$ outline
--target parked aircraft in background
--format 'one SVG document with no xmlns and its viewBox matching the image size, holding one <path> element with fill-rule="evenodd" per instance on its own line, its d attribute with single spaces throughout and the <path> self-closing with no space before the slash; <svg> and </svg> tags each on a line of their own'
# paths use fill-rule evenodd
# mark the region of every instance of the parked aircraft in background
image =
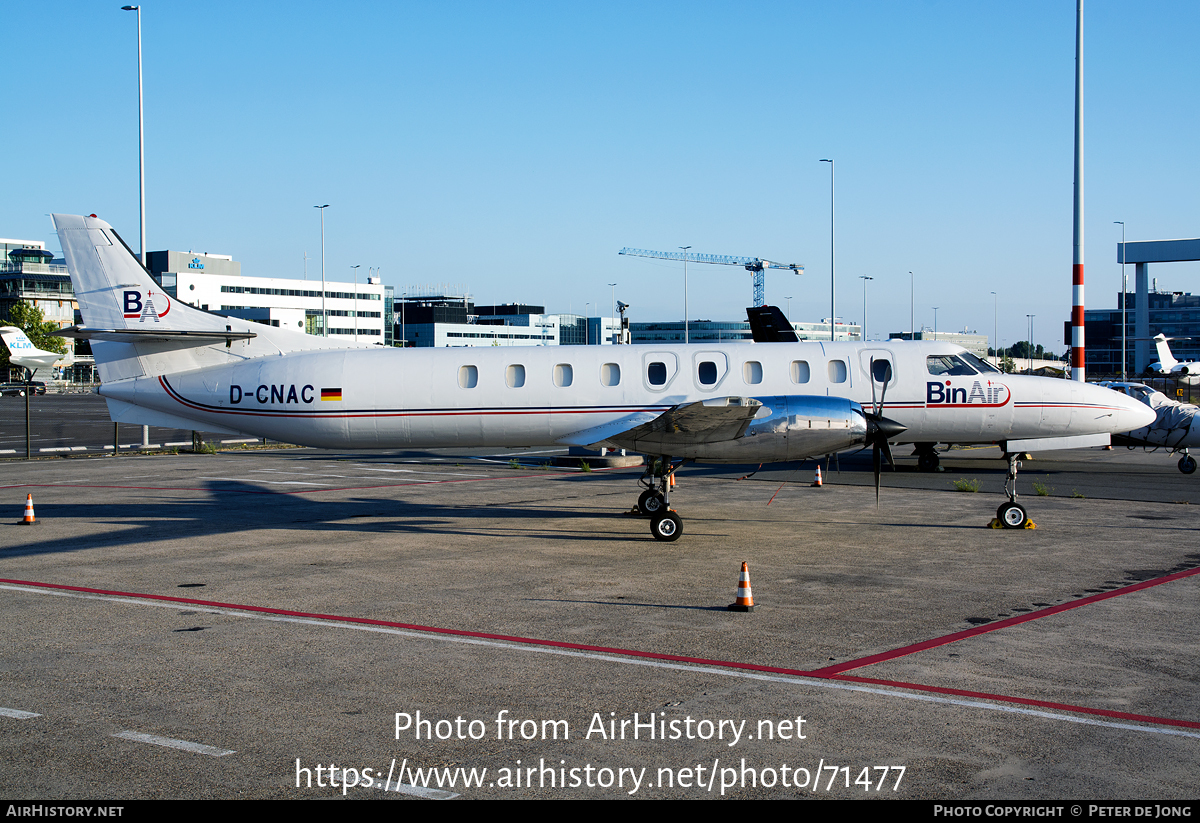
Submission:
<svg viewBox="0 0 1200 823">
<path fill-rule="evenodd" d="M 33 371 L 39 368 L 47 368 L 51 367 L 65 356 L 64 354 L 45 351 L 34 346 L 24 331 L 19 328 L 11 326 L 2 326 L 0 330 L 0 337 L 8 348 L 10 363 L 30 370 L 31 376 Z"/>
<path fill-rule="evenodd" d="M 658 540 L 678 539 L 683 523 L 669 505 L 670 477 L 681 461 L 752 463 L 799 460 L 866 445 L 874 451 L 877 489 L 881 459 L 890 459 L 889 441 L 920 444 L 1002 442 L 1010 452 L 1106 443 L 1110 434 L 1147 425 L 1154 414 L 1140 402 L 1104 388 L 1071 381 L 1002 374 L 961 348 L 943 343 L 838 343 L 649 345 L 410 349 L 332 348 L 321 338 L 201 311 L 164 294 L 110 225 L 95 217 L 54 216 L 84 322 L 60 334 L 90 339 L 113 421 L 252 435 L 319 448 L 508 447 L 574 445 L 631 449 L 651 456 L 638 506 L 651 517 L 651 534 Z M 998 514 L 1007 525 L 1019 527 L 1028 519 L 1012 493 Z"/>
<path fill-rule="evenodd" d="M 1178 461 L 1178 469 L 1185 474 L 1195 473 L 1198 463 L 1189 453 L 1190 447 L 1200 447 L 1200 426 L 1196 426 L 1196 415 L 1200 410 L 1198 406 L 1173 400 L 1161 392 L 1143 384 L 1135 383 L 1105 382 L 1100 385 L 1119 391 L 1142 402 L 1155 412 L 1156 418 L 1152 424 L 1113 437 L 1115 443 L 1128 445 L 1170 449 L 1171 453 L 1181 452 L 1183 456 Z"/>
<path fill-rule="evenodd" d="M 1155 372 L 1171 377 L 1184 384 L 1193 385 L 1200 381 L 1200 361 L 1190 361 L 1182 362 L 1175 359 L 1170 350 L 1167 339 L 1162 333 L 1154 338 L 1159 357 L 1158 361 L 1150 364 L 1149 369 Z"/>
</svg>

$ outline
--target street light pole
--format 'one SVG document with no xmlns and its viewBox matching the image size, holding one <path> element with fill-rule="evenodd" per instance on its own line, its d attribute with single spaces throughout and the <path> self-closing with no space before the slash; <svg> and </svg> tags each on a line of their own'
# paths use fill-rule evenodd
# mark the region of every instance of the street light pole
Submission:
<svg viewBox="0 0 1200 823">
<path fill-rule="evenodd" d="M 360 266 L 360 264 L 351 266 L 354 273 L 354 300 L 353 304 L 354 308 L 354 339 L 357 343 L 357 319 L 358 315 L 357 310 L 357 270 Z"/>
<path fill-rule="evenodd" d="M 863 307 L 864 305 L 862 332 L 862 340 L 867 341 L 867 281 L 873 280 L 874 278 L 870 276 L 859 276 L 864 282 L 864 290 Z"/>
<path fill-rule="evenodd" d="M 915 279 L 912 271 L 910 271 L 910 340 L 915 340 Z"/>
<path fill-rule="evenodd" d="M 999 351 L 998 326 L 998 292 L 991 292 L 995 298 L 994 309 L 994 355 L 996 358 L 996 362 L 998 369 L 1000 364 Z"/>
<path fill-rule="evenodd" d="M 937 312 L 940 307 L 932 307 L 934 312 L 934 329 L 933 327 L 934 336 L 933 338 L 935 342 L 937 339 Z"/>
<path fill-rule="evenodd" d="M 1028 314 L 1027 317 L 1029 321 L 1029 339 L 1028 343 L 1029 349 L 1029 371 L 1032 372 L 1032 363 L 1034 350 L 1033 339 L 1034 318 L 1036 315 L 1032 314 Z"/>
<path fill-rule="evenodd" d="M 830 163 L 831 177 L 831 266 L 831 314 L 830 318 L 831 332 L 831 343 L 835 341 L 836 307 L 835 294 L 836 290 L 835 271 L 835 182 L 834 159 L 821 159 L 820 162 L 826 162 Z"/>
<path fill-rule="evenodd" d="M 686 268 L 687 258 L 686 251 L 692 247 L 690 245 L 678 247 L 683 251 L 684 275 L 684 310 L 685 332 L 685 344 L 689 343 L 688 300 L 687 277 L 687 266 Z"/>
<path fill-rule="evenodd" d="M 138 74 L 139 96 L 139 179 L 140 199 L 139 203 L 140 221 L 140 245 L 141 249 L 140 258 L 141 264 L 145 269 L 147 260 L 145 205 L 144 165 L 144 127 L 143 92 L 142 36 L 139 6 L 123 6 L 122 10 L 137 12 L 138 44 Z"/>
<path fill-rule="evenodd" d="M 1127 286 L 1125 260 L 1126 249 L 1125 244 L 1125 223 L 1121 221 L 1114 221 L 1114 224 L 1120 224 L 1122 228 L 1121 261 L 1122 284 L 1121 295 L 1122 338 L 1121 355 L 1121 381 L 1126 381 L 1126 333 L 1126 304 Z"/>
<path fill-rule="evenodd" d="M 321 301 L 322 309 L 322 337 L 328 337 L 327 333 L 328 317 L 326 309 L 326 291 L 325 268 L 324 219 L 324 210 L 329 207 L 329 203 L 324 205 L 314 206 L 314 208 L 318 208 L 321 216 L 321 257 L 322 291 Z"/>
<path fill-rule="evenodd" d="M 615 325 L 615 317 L 616 313 L 615 304 L 615 287 L 616 283 L 611 283 L 609 284 L 612 289 L 612 310 L 610 321 L 612 325 Z M 618 338 L 612 337 L 614 344 L 616 344 Z M 611 325 L 610 327 L 610 337 L 611 335 Z"/>
</svg>

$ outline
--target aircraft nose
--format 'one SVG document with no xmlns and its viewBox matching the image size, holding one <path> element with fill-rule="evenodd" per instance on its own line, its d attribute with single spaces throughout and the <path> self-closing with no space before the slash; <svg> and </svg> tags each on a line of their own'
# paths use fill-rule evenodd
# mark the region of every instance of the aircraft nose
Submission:
<svg viewBox="0 0 1200 823">
<path fill-rule="evenodd" d="M 1115 431 L 1121 433 L 1132 431 L 1152 425 L 1157 420 L 1157 414 L 1152 408 L 1138 400 L 1119 392 L 1112 392 L 1115 396 L 1112 404 L 1119 409 L 1116 413 L 1117 427 Z"/>
</svg>

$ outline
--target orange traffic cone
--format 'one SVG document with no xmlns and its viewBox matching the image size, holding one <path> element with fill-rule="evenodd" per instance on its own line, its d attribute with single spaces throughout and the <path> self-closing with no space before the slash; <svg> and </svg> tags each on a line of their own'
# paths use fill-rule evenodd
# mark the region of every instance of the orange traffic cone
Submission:
<svg viewBox="0 0 1200 823">
<path fill-rule="evenodd" d="M 754 605 L 747 563 L 743 561 L 740 573 L 736 599 L 735 603 L 729 605 L 727 610 L 742 612 L 750 612 L 754 611 Z"/>
<path fill-rule="evenodd" d="M 811 487 L 822 487 L 823 483 L 822 484 L 821 470 L 819 464 L 816 468 L 815 477 Z"/>
<path fill-rule="evenodd" d="M 32 495 L 28 493 L 24 517 L 20 524 L 27 525 L 36 525 L 37 523 L 35 518 L 32 500 Z"/>
<path fill-rule="evenodd" d="M 674 488 L 676 484 L 675 475 L 673 471 L 669 476 L 669 487 Z"/>
</svg>

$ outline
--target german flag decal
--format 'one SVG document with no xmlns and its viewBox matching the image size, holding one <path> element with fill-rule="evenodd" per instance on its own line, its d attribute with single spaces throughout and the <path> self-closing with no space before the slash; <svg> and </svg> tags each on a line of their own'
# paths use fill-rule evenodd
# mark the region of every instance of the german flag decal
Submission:
<svg viewBox="0 0 1200 823">
<path fill-rule="evenodd" d="M 342 401 L 342 391 L 340 387 L 338 388 L 321 388 L 321 401 Z"/>
</svg>

